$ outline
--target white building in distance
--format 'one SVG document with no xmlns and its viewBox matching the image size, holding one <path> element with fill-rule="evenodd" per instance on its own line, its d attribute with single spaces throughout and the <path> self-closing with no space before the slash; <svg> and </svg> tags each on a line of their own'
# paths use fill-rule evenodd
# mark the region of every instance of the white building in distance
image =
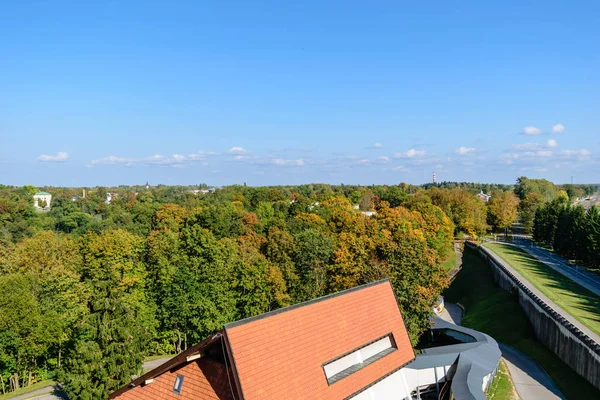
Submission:
<svg viewBox="0 0 600 400">
<path fill-rule="evenodd" d="M 50 209 L 52 196 L 50 193 L 41 191 L 36 193 L 35 193 L 33 197 L 34 201 L 34 207 L 37 209 L 42 209 L 46 210 Z"/>
</svg>

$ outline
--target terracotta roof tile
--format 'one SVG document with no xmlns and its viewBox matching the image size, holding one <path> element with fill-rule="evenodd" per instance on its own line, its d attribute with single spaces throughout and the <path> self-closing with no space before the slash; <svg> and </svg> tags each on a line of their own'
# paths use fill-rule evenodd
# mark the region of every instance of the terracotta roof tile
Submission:
<svg viewBox="0 0 600 400">
<path fill-rule="evenodd" d="M 225 330 L 245 400 L 298 399 L 343 399 L 367 386 L 414 359 L 414 354 L 392 289 L 389 281 L 382 281 L 296 306 L 226 325 Z M 398 349 L 346 377 L 329 385 L 323 369 L 323 364 L 369 343 L 390 333 L 393 335 Z"/>
<path fill-rule="evenodd" d="M 201 358 L 187 363 L 173 370 L 169 370 L 154 378 L 153 382 L 147 385 L 140 385 L 124 392 L 116 398 L 120 400 L 137 400 L 148 399 L 152 400 L 173 399 L 234 400 L 232 395 L 225 369 L 225 365 L 205 358 Z M 173 392 L 174 383 L 178 374 L 184 376 L 184 380 L 181 391 L 179 395 Z"/>
</svg>

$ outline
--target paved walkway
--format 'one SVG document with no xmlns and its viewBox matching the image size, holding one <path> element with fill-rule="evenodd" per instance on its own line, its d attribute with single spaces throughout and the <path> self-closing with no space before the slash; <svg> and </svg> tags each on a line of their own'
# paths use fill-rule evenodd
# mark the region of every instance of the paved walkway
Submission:
<svg viewBox="0 0 600 400">
<path fill-rule="evenodd" d="M 444 309 L 439 316 L 442 319 L 448 322 L 452 323 L 456 325 L 461 325 L 463 311 L 458 305 L 450 303 L 445 303 Z"/>
<path fill-rule="evenodd" d="M 538 399 L 551 400 L 565 400 L 565 398 L 556 386 L 554 382 L 540 366 L 532 359 L 523 353 L 509 346 L 499 343 L 500 350 L 508 368 L 518 394 L 522 400 Z"/>
<path fill-rule="evenodd" d="M 489 248 L 485 247 L 485 251 L 493 257 L 515 276 L 517 279 L 540 299 L 556 312 L 592 339 L 596 343 L 600 344 L 600 336 L 587 327 L 551 300 L 520 274 L 509 264 Z"/>
<path fill-rule="evenodd" d="M 509 346 L 499 343 L 500 350 L 508 368 L 517 392 L 521 400 L 566 400 L 560 392 L 553 381 L 539 365 L 532 359 L 523 353 Z M 461 308 L 455 304 L 449 303 L 445 303 L 445 310 L 438 316 L 448 322 L 460 325 L 463 312 Z"/>
<path fill-rule="evenodd" d="M 41 400 L 66 400 L 68 399 L 64 393 L 61 390 L 60 386 L 58 385 L 44 387 L 32 392 L 10 398 L 12 400 L 26 400 L 30 399 Z M 144 370 L 150 370 L 155 368 L 162 364 L 172 357 L 166 357 L 160 359 L 144 362 L 143 366 Z"/>
<path fill-rule="evenodd" d="M 44 387 L 32 392 L 10 398 L 13 400 L 23 400 L 27 399 L 46 400 L 57 400 L 68 399 L 61 390 L 60 386 L 58 385 Z"/>
</svg>

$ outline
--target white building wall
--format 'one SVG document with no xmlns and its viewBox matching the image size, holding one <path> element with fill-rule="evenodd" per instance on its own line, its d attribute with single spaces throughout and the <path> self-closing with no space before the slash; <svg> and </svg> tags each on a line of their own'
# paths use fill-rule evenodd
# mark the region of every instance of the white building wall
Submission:
<svg viewBox="0 0 600 400">
<path fill-rule="evenodd" d="M 435 367 L 417 370 L 417 369 L 404 368 L 392 374 L 358 395 L 352 398 L 352 400 L 389 400 L 410 399 L 410 393 L 418 387 L 430 385 L 436 383 L 436 371 L 437 373 L 437 382 L 441 384 L 447 380 L 446 375 L 450 373 L 452 365 L 449 366 Z"/>
<path fill-rule="evenodd" d="M 399 370 L 361 393 L 353 398 L 352 400 L 389 400 L 410 399 L 410 392 L 403 375 L 403 370 Z"/>
<path fill-rule="evenodd" d="M 50 207 L 51 203 L 51 198 L 53 197 L 49 194 L 47 195 L 34 195 L 34 207 L 39 208 L 43 208 L 38 204 L 41 203 L 42 201 L 46 201 L 47 207 Z"/>
</svg>

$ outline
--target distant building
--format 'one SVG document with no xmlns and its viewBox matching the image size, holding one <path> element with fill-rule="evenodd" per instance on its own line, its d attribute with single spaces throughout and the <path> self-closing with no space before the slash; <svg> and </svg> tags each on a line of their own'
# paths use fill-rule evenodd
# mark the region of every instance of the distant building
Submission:
<svg viewBox="0 0 600 400">
<path fill-rule="evenodd" d="M 489 195 L 482 192 L 484 191 L 480 191 L 480 192 L 477 196 L 482 200 L 486 202 L 490 201 L 491 195 Z"/>
<path fill-rule="evenodd" d="M 320 202 L 313 202 L 312 204 L 308 206 L 308 209 L 311 211 L 315 209 L 313 208 L 320 206 Z"/>
<path fill-rule="evenodd" d="M 201 189 L 197 189 L 193 190 L 188 190 L 188 192 L 193 194 L 195 195 L 202 194 L 206 194 L 210 193 L 215 190 L 213 189 L 205 189 L 199 190 Z"/>
<path fill-rule="evenodd" d="M 118 197 L 118 193 L 110 193 L 110 192 L 106 194 L 105 201 L 106 204 L 111 204 L 112 200 Z"/>
<path fill-rule="evenodd" d="M 79 199 L 78 196 L 72 196 L 72 201 L 77 201 Z"/>
<path fill-rule="evenodd" d="M 35 193 L 33 197 L 34 201 L 34 208 L 42 210 L 40 209 L 46 210 L 50 209 L 52 196 L 50 193 L 41 191 L 36 193 Z"/>
<path fill-rule="evenodd" d="M 151 187 L 150 186 L 147 180 L 145 187 L 147 190 Z"/>
</svg>

